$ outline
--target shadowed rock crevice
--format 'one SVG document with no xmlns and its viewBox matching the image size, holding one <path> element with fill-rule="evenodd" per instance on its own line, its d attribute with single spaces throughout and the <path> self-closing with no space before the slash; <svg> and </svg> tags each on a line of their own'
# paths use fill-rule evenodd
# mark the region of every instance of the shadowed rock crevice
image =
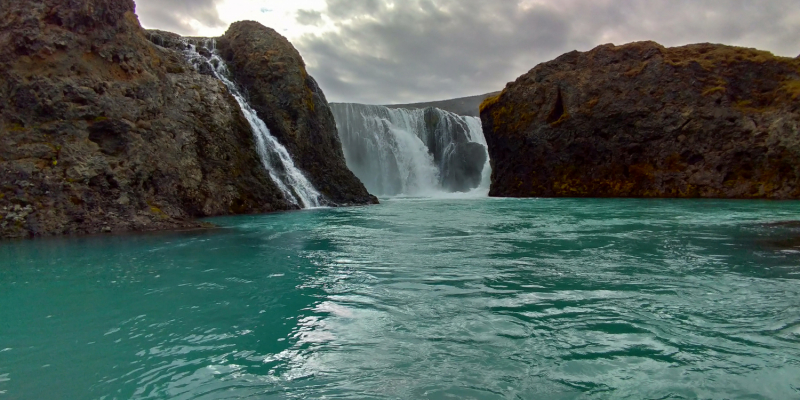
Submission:
<svg viewBox="0 0 800 400">
<path fill-rule="evenodd" d="M 566 112 L 561 91 L 560 87 L 557 92 L 556 100 L 552 110 L 548 116 L 546 122 L 550 124 L 555 123 L 561 119 L 565 116 Z"/>
</svg>

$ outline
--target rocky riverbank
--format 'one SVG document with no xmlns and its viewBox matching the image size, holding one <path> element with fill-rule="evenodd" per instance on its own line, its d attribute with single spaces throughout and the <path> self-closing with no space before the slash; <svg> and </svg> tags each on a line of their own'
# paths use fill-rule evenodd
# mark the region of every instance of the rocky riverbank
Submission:
<svg viewBox="0 0 800 400">
<path fill-rule="evenodd" d="M 767 52 L 721 45 L 703 44 L 666 48 L 654 42 L 640 42 L 622 46 L 604 45 L 587 52 L 572 52 L 538 66 L 508 85 L 499 96 L 488 99 L 481 105 L 481 116 L 493 168 L 491 196 L 530 197 L 685 197 L 795 199 L 800 195 L 800 60 L 773 56 Z"/>
<path fill-rule="evenodd" d="M 221 82 L 196 70 L 163 39 L 178 40 L 177 35 L 157 34 L 141 29 L 131 0 L 72 1 L 40 0 L 22 2 L 2 1 L 0 11 L 0 238 L 11 238 L 202 227 L 194 218 L 245 213 L 258 213 L 292 209 L 261 163 L 250 127 L 239 106 Z M 319 170 L 331 169 L 335 175 L 312 175 L 333 204 L 366 204 L 374 201 L 356 178 L 339 167 L 345 164 L 336 135 L 307 139 L 305 131 L 289 130 L 280 134 L 303 138 L 309 143 L 294 156 Z M 283 113 L 303 116 L 305 125 L 323 124 L 327 105 L 320 90 L 314 86 L 306 103 L 285 105 Z M 283 79 L 309 83 L 314 81 L 303 71 L 288 70 L 276 59 L 259 63 L 283 71 Z M 268 55 L 277 58 L 300 58 L 287 42 Z M 306 154 L 308 145 L 323 147 L 333 156 L 326 158 Z M 294 89 L 279 85 L 264 90 L 279 98 Z M 247 84 L 259 85 L 258 76 Z M 315 108 L 318 114 L 310 114 L 308 108 Z"/>
</svg>

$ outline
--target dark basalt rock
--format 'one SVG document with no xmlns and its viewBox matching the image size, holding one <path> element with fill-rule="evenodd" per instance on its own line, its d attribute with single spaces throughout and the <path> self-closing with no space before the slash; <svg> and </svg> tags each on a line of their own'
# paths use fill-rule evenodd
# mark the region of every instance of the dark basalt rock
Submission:
<svg viewBox="0 0 800 400">
<path fill-rule="evenodd" d="M 427 133 L 428 132 L 426 145 L 433 156 L 435 164 L 440 166 L 442 188 L 451 192 L 467 192 L 479 186 L 481 182 L 483 169 L 487 158 L 484 146 L 478 143 L 470 142 L 466 124 L 454 115 L 445 113 L 433 107 L 424 108 L 424 116 Z"/>
<path fill-rule="evenodd" d="M 288 40 L 273 30 L 253 21 L 233 23 L 223 37 L 219 38 L 217 46 L 236 80 L 248 94 L 250 103 L 267 125 L 271 132 L 289 151 L 298 166 L 317 189 L 331 201 L 339 205 L 378 203 L 376 198 L 369 194 L 363 184 L 347 167 L 331 110 L 323 93 L 315 81 L 307 72 L 301 56 Z"/>
<path fill-rule="evenodd" d="M 451 192 L 467 192 L 479 186 L 482 180 L 483 166 L 485 165 L 487 157 L 485 147 L 481 144 L 473 142 L 461 142 L 455 144 L 453 150 L 453 154 L 450 159 L 450 163 L 445 166 L 442 171 L 442 184 L 443 188 Z"/>
<path fill-rule="evenodd" d="M 584 53 L 572 52 L 538 66 L 508 85 L 500 95 L 486 100 L 481 107 L 481 116 L 493 168 L 491 195 L 515 197 L 686 197 L 800 199 L 800 59 L 774 57 L 768 52 L 706 43 L 668 49 L 650 41 L 621 46 L 604 45 Z"/>
<path fill-rule="evenodd" d="M 188 46 L 183 37 L 177 34 L 170 32 L 154 29 L 147 29 L 145 34 L 148 39 L 154 44 L 161 47 L 179 51 L 187 50 Z"/>
<path fill-rule="evenodd" d="M 221 82 L 195 72 L 176 49 L 183 44 L 175 34 L 145 32 L 137 21 L 132 0 L 36 0 L 32 1 L 0 0 L 0 238 L 201 227 L 193 218 L 220 215 L 285 210 L 291 208 L 260 163 L 249 126 L 237 104 Z"/>
</svg>

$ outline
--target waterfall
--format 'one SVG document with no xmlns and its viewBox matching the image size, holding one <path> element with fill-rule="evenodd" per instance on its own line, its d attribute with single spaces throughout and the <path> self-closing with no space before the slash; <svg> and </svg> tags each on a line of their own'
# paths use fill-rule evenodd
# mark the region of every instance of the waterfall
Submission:
<svg viewBox="0 0 800 400">
<path fill-rule="evenodd" d="M 348 166 L 373 194 L 387 196 L 405 195 L 418 196 L 429 196 L 451 192 L 477 192 L 488 193 L 491 171 L 488 159 L 487 147 L 479 118 L 465 117 L 435 108 L 417 109 L 390 109 L 384 106 L 334 103 L 331 106 Z"/>
<path fill-rule="evenodd" d="M 205 41 L 200 49 L 191 41 L 187 41 L 184 53 L 188 61 L 201 73 L 211 75 L 222 81 L 236 100 L 252 129 L 255 138 L 257 150 L 264 166 L 275 183 L 291 203 L 301 208 L 313 208 L 323 206 L 327 201 L 313 186 L 299 169 L 295 165 L 287 149 L 273 136 L 264 122 L 246 100 L 234 82 L 229 78 L 230 74 L 224 62 L 217 53 L 215 47 L 215 41 L 211 39 Z"/>
</svg>

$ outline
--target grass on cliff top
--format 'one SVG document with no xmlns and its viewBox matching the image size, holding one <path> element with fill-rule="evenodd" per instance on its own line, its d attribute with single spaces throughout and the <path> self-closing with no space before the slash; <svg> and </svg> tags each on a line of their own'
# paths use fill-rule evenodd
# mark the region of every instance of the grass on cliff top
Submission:
<svg viewBox="0 0 800 400">
<path fill-rule="evenodd" d="M 771 94 L 773 101 L 779 104 L 800 99 L 800 79 L 794 77 L 790 71 L 795 71 L 800 77 L 800 57 L 795 58 L 776 56 L 770 52 L 756 49 L 709 43 L 694 44 L 678 47 L 666 47 L 654 42 L 636 42 L 618 46 L 611 46 L 614 50 L 639 46 L 650 48 L 655 45 L 660 48 L 665 63 L 679 67 L 687 67 L 696 61 L 704 70 L 711 72 L 723 68 L 742 63 L 762 64 L 769 63 L 785 67 L 782 83 L 779 89 Z M 703 91 L 703 97 L 727 91 L 725 80 L 718 76 L 717 81 Z M 494 96 L 488 97 L 480 104 L 479 109 L 481 114 L 498 103 L 504 91 Z M 739 108 L 746 107 L 749 111 L 760 110 L 750 106 L 751 101 L 739 100 Z M 641 67 L 625 75 L 633 77 L 640 73 L 648 63 L 643 63 Z M 492 113 L 497 117 L 504 113 L 507 105 L 503 105 L 503 110 L 496 110 Z"/>
<path fill-rule="evenodd" d="M 669 48 L 665 47 L 661 50 L 665 60 L 672 65 L 679 66 L 686 66 L 695 61 L 707 70 L 712 70 L 718 67 L 731 65 L 743 62 L 749 62 L 758 64 L 762 64 L 768 62 L 773 62 L 787 65 L 796 69 L 800 72 L 800 60 L 793 58 L 782 57 L 773 55 L 771 52 L 748 48 L 724 45 L 710 44 L 705 43 Z"/>
<path fill-rule="evenodd" d="M 479 113 L 483 113 L 485 109 L 495 104 L 499 101 L 500 97 L 502 94 L 502 92 L 498 94 L 497 95 L 488 97 L 480 104 L 479 109 Z"/>
<path fill-rule="evenodd" d="M 785 68 L 780 89 L 771 96 L 780 103 L 800 99 L 800 79 L 793 77 L 791 71 L 800 76 L 800 58 L 793 58 L 776 56 L 770 52 L 756 49 L 724 45 L 703 43 L 669 48 L 662 46 L 661 52 L 666 63 L 678 67 L 686 67 L 695 61 L 705 70 L 710 72 L 743 63 L 760 64 L 765 64 L 769 63 L 775 66 Z M 704 96 L 727 91 L 723 80 L 718 85 L 714 85 L 703 92 Z M 748 108 L 752 111 L 756 109 Z"/>
</svg>

